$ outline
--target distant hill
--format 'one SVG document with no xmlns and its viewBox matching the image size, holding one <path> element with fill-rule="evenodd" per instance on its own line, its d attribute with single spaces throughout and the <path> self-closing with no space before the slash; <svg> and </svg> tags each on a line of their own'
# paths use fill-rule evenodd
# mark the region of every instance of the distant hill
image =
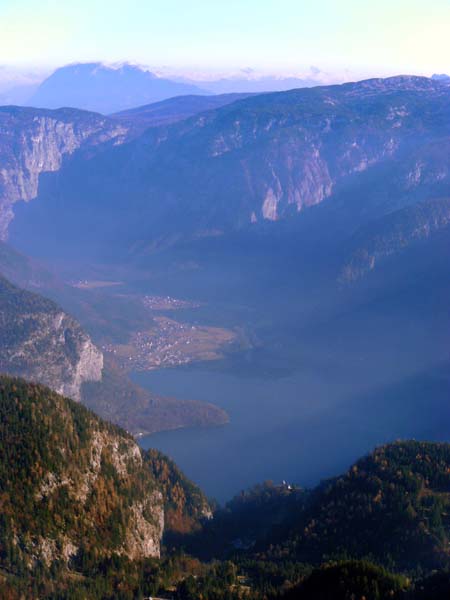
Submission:
<svg viewBox="0 0 450 600">
<path fill-rule="evenodd" d="M 131 127 L 138 126 L 143 129 L 147 127 L 155 127 L 161 125 L 166 125 L 186 119 L 199 113 L 221 107 L 246 98 L 252 94 L 245 94 L 231 93 L 212 96 L 200 96 L 196 95 L 180 96 L 159 102 L 119 112 L 110 116 L 116 119 Z"/>
<path fill-rule="evenodd" d="M 450 83 L 450 76 L 446 74 L 434 74 L 433 76 L 432 74 L 432 79 L 445 83 Z"/>
<path fill-rule="evenodd" d="M 266 76 L 256 77 L 249 76 L 245 77 L 237 77 L 222 78 L 217 80 L 203 81 L 199 82 L 202 88 L 214 94 L 247 93 L 253 94 L 258 93 L 278 92 L 320 85 L 320 81 L 316 78 L 311 77 L 307 78 Z"/>
<path fill-rule="evenodd" d="M 107 66 L 101 63 L 79 63 L 61 67 L 41 83 L 38 88 L 27 101 L 28 106 L 53 109 L 63 107 L 72 107 L 107 114 L 145 104 L 156 102 L 179 95 L 209 93 L 194 84 L 182 83 L 158 77 L 154 74 L 139 67 L 128 64 L 115 68 Z"/>
<path fill-rule="evenodd" d="M 393 212 L 359 229 L 347 244 L 347 258 L 340 274 L 341 281 L 351 282 L 359 279 L 376 268 L 390 257 L 403 253 L 413 245 L 446 231 L 450 234 L 450 198 L 444 198 L 424 201 Z"/>
<path fill-rule="evenodd" d="M 19 84 L 9 88 L 9 89 L 0 92 L 0 105 L 26 105 L 33 94 L 34 94 L 40 85 L 36 83 L 34 84 Z"/>
</svg>

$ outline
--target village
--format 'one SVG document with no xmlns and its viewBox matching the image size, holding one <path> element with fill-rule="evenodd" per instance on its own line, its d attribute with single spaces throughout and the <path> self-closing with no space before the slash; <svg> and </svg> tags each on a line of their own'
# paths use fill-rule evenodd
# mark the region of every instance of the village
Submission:
<svg viewBox="0 0 450 600">
<path fill-rule="evenodd" d="M 153 311 L 160 311 L 175 310 L 197 308 L 201 306 L 201 303 L 183 300 L 169 296 L 145 295 L 142 300 L 144 306 Z"/>
<path fill-rule="evenodd" d="M 102 347 L 103 351 L 112 354 L 119 364 L 128 371 L 145 371 L 167 367 L 173 367 L 191 363 L 195 361 L 207 361 L 221 358 L 226 347 L 236 340 L 237 336 L 235 332 L 222 328 L 196 325 L 177 321 L 163 316 L 156 316 L 154 320 L 154 327 L 148 330 L 135 333 L 127 344 L 106 344 Z"/>
</svg>

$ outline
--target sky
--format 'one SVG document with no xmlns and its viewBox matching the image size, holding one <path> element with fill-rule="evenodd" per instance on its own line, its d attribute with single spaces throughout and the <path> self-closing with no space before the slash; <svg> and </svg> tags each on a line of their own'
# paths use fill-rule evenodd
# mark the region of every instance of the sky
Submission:
<svg viewBox="0 0 450 600">
<path fill-rule="evenodd" d="M 187 75 L 251 68 L 260 72 L 286 74 L 304 74 L 313 64 L 325 73 L 341 77 L 348 73 L 366 75 L 387 75 L 397 73 L 429 74 L 450 71 L 450 0 L 95 0 L 0 0 L 0 63 L 5 71 L 37 72 L 74 62 L 101 61 L 112 62 L 129 61 Z"/>
</svg>

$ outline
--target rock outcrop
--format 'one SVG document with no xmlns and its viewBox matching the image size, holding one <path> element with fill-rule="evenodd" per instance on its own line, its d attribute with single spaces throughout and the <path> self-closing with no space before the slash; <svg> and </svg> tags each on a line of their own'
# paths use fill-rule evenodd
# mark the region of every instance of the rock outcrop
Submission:
<svg viewBox="0 0 450 600">
<path fill-rule="evenodd" d="M 183 427 L 221 425 L 228 422 L 228 415 L 219 407 L 206 402 L 159 397 L 133 383 L 124 371 L 113 361 L 104 356 L 77 320 L 66 313 L 55 303 L 35 293 L 16 287 L 0 275 L 0 372 L 23 377 L 28 380 L 48 385 L 51 389 L 86 405 L 102 417 L 123 427 L 135 434 L 144 434 Z M 43 292 L 58 295 L 52 285 L 58 285 L 45 270 L 38 267 L 0 242 L 0 270 L 12 275 L 13 269 L 21 285 L 25 283 L 33 289 L 44 287 Z"/>
<path fill-rule="evenodd" d="M 149 449 L 144 456 L 144 460 L 152 475 L 158 482 L 163 494 L 165 514 L 165 533 L 170 534 L 182 534 L 191 533 L 199 529 L 203 522 L 210 520 L 213 516 L 211 508 L 206 497 L 198 487 L 188 480 L 173 461 L 155 449 Z"/>
<path fill-rule="evenodd" d="M 144 464 L 140 449 L 128 433 L 103 421 L 84 407 L 52 392 L 48 388 L 7 377 L 0 377 L 0 486 L 2 491 L 0 502 L 2 525 L 0 529 L 2 567 L 33 569 L 38 562 L 50 568 L 55 561 L 71 562 L 83 561 L 88 556 L 95 556 L 96 560 L 117 555 L 133 560 L 159 556 L 164 522 L 163 497 L 158 485 Z"/>
<path fill-rule="evenodd" d="M 60 109 L 55 111 L 30 108 L 8 107 L 0 107 L 0 239 L 6 239 L 8 226 L 13 218 L 13 204 L 19 200 L 28 201 L 36 197 L 38 192 L 39 178 L 41 173 L 59 171 L 65 156 L 71 155 L 81 147 L 95 146 L 112 140 L 116 143 L 122 143 L 128 129 L 121 124 L 110 120 L 100 115 L 72 109 Z"/>
<path fill-rule="evenodd" d="M 450 176 L 446 151 L 450 137 L 450 88 L 437 81 L 422 77 L 396 77 L 249 97 L 168 126 L 148 129 L 140 137 L 89 160 L 67 160 L 56 177 L 46 177 L 45 194 L 22 208 L 12 226 L 11 237 L 22 249 L 32 253 L 38 244 L 34 228 L 47 232 L 51 218 L 58 225 L 52 229 L 48 253 L 75 251 L 81 242 L 86 253 L 98 256 L 99 248 L 108 258 L 113 250 L 119 256 L 182 238 L 199 236 L 209 231 L 228 232 L 256 227 L 260 222 L 293 220 L 299 213 L 319 204 L 335 202 L 340 216 L 352 202 L 351 212 L 364 222 L 364 214 L 378 217 L 417 200 L 444 195 L 449 186 Z"/>
<path fill-rule="evenodd" d="M 412 245 L 436 235 L 445 230 L 450 232 L 450 198 L 442 198 L 422 202 L 396 211 L 360 229 L 349 242 L 347 252 L 347 257 L 339 275 L 340 283 L 350 283 L 361 279 L 385 260 L 404 251 Z"/>
<path fill-rule="evenodd" d="M 97 561 L 115 555 L 137 560 L 160 556 L 160 542 L 166 525 L 174 532 L 188 532 L 199 526 L 201 520 L 212 518 L 211 510 L 203 493 L 187 479 L 171 460 L 156 451 L 143 452 L 129 433 L 103 420 L 81 405 L 59 395 L 43 386 L 0 375 L 0 549 L 0 566 L 16 568 L 20 564 L 31 570 L 39 561 L 48 568 L 61 559 L 69 568 L 88 559 Z"/>
<path fill-rule="evenodd" d="M 40 296 L 16 287 L 0 276 L 0 371 L 19 376 L 47 385 L 54 390 L 77 401 L 81 400 L 81 392 L 82 384 L 88 381 L 98 381 L 102 380 L 103 355 L 76 321 L 64 312 L 54 303 Z"/>
</svg>

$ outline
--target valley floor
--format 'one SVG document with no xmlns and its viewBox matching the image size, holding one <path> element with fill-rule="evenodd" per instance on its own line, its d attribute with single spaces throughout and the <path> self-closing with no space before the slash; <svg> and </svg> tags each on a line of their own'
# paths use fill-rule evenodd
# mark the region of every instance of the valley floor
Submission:
<svg viewBox="0 0 450 600">
<path fill-rule="evenodd" d="M 126 371 L 146 371 L 166 367 L 173 367 L 188 364 L 193 362 L 215 360 L 223 358 L 224 353 L 238 337 L 233 331 L 224 328 L 196 325 L 162 316 L 156 316 L 153 320 L 153 326 L 150 330 L 134 332 L 127 344 L 104 344 L 102 350 L 111 354 Z"/>
</svg>

